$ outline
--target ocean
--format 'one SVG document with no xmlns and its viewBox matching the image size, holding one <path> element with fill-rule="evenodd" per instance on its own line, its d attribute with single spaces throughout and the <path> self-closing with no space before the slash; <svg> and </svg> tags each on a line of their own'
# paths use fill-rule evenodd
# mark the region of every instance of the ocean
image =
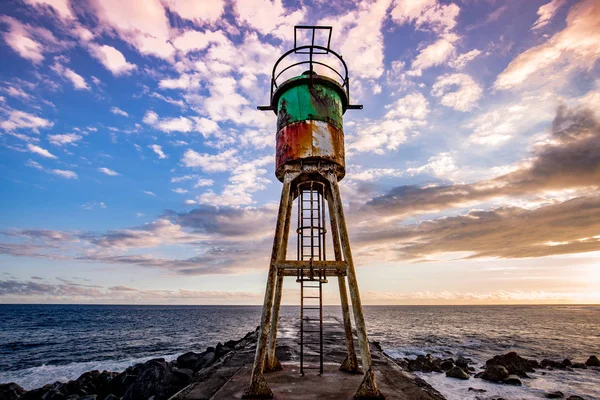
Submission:
<svg viewBox="0 0 600 400">
<path fill-rule="evenodd" d="M 15 382 L 27 389 L 39 387 L 47 383 L 75 379 L 84 372 L 94 369 L 120 371 L 133 364 L 158 357 L 170 360 L 187 351 L 201 351 L 220 342 L 243 337 L 247 332 L 255 329 L 260 320 L 261 306 L 125 306 L 103 305 L 0 305 L 0 383 Z M 592 354 L 600 356 L 600 306 L 366 306 L 364 310 L 370 340 L 378 340 L 388 355 L 398 358 L 429 354 L 440 357 L 470 357 L 477 368 L 494 355 L 515 351 L 527 358 L 584 361 Z M 540 399 L 548 392 L 559 390 L 568 395 L 578 395 L 588 399 L 600 399 L 600 370 L 589 369 L 569 371 L 538 371 L 520 387 L 491 384 L 475 378 L 463 382 L 434 373 L 417 373 L 450 400 L 501 397 L 505 399 Z M 298 318 L 298 307 L 282 307 L 282 318 Z M 325 314 L 341 317 L 340 307 L 326 306 Z M 488 390 L 483 395 L 467 391 L 470 386 Z"/>
</svg>

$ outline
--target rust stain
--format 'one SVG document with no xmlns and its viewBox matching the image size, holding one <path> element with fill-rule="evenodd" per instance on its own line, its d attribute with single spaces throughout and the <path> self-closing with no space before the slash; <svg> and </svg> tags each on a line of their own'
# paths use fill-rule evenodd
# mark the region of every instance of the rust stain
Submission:
<svg viewBox="0 0 600 400">
<path fill-rule="evenodd" d="M 307 120 L 309 121 L 301 121 L 290 124 L 278 131 L 276 138 L 276 175 L 280 180 L 283 179 L 283 166 L 287 164 L 311 162 L 333 163 L 339 165 L 341 171 L 345 170 L 344 136 L 342 131 L 325 122 L 321 121 Z"/>
</svg>

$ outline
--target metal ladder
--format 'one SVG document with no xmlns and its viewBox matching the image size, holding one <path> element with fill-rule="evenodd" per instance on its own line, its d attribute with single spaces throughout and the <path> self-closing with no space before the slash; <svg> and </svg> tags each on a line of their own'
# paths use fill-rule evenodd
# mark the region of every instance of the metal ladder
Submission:
<svg viewBox="0 0 600 400">
<path fill-rule="evenodd" d="M 324 269 L 313 269 L 312 260 L 325 260 L 325 228 L 324 199 L 323 193 L 324 185 L 318 182 L 306 182 L 298 185 L 298 259 L 310 262 L 310 268 L 299 268 L 297 280 L 301 285 L 300 339 L 300 371 L 303 376 L 305 369 L 319 369 L 321 375 L 323 371 L 323 322 L 322 303 L 323 283 L 327 283 L 327 278 Z M 304 346 L 319 344 L 319 366 L 305 366 Z M 318 311 L 318 321 L 315 315 L 306 315 L 305 310 L 310 314 L 314 311 Z M 318 306 L 314 301 L 318 298 Z M 308 304 L 304 301 L 308 299 Z"/>
</svg>

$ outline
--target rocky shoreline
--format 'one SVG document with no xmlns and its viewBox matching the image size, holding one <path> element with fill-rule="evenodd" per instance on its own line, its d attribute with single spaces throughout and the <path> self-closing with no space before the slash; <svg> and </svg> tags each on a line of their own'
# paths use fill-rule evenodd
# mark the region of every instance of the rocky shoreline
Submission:
<svg viewBox="0 0 600 400">
<path fill-rule="evenodd" d="M 450 358 L 445 359 L 433 357 L 429 354 L 425 356 L 419 355 L 416 359 L 402 358 L 395 360 L 400 366 L 412 372 L 437 373 L 445 373 L 446 377 L 455 379 L 466 380 L 477 378 L 497 384 L 522 386 L 522 379 L 532 378 L 527 374 L 539 372 L 545 376 L 547 370 L 573 371 L 577 369 L 593 369 L 600 372 L 600 361 L 597 356 L 592 355 L 584 362 L 576 362 L 566 359 L 560 361 L 545 359 L 541 361 L 523 358 L 514 351 L 503 355 L 498 355 L 486 361 L 485 365 L 481 366 L 478 373 L 472 359 L 460 357 L 456 359 Z M 545 398 L 565 398 L 569 400 L 585 400 L 580 396 L 557 391 L 545 393 Z M 470 387 L 467 390 L 478 393 L 483 393 L 487 390 Z M 494 400 L 504 400 L 500 397 Z"/>
<path fill-rule="evenodd" d="M 134 365 L 119 373 L 115 372 L 97 370 L 86 372 L 76 379 L 68 382 L 57 382 L 27 391 L 15 383 L 0 384 L 0 400 L 127 400 L 143 399 L 165 400 L 175 396 L 193 382 L 202 382 L 239 350 L 246 349 L 257 341 L 257 330 L 248 333 L 240 340 L 232 340 L 209 347 L 203 353 L 188 352 L 169 362 L 162 358 L 158 358 Z M 513 352 L 502 355 L 498 355 L 486 361 L 479 371 L 475 368 L 471 359 L 460 357 L 456 359 L 450 358 L 445 359 L 421 355 L 414 359 L 405 358 L 392 360 L 405 371 L 429 373 L 444 373 L 447 378 L 465 380 L 475 378 L 497 384 L 522 386 L 522 380 L 531 378 L 529 374 L 537 372 L 544 374 L 546 370 L 572 371 L 576 369 L 593 369 L 600 372 L 600 360 L 595 356 L 591 356 L 584 362 L 574 362 L 568 359 L 560 361 L 544 359 L 540 362 L 522 357 Z M 558 392 L 548 392 L 545 398 L 565 398 L 569 400 L 585 399 L 580 396 Z M 469 387 L 469 392 L 484 393 L 485 389 Z M 375 350 L 382 352 L 378 342 L 372 342 Z M 503 400 L 500 396 L 494 400 Z"/>
<path fill-rule="evenodd" d="M 257 338 L 257 330 L 248 333 L 241 339 L 228 341 L 223 344 L 219 343 L 214 347 L 209 347 L 201 353 L 189 352 L 182 354 L 175 360 L 168 362 L 161 358 L 152 359 L 144 363 L 136 364 L 119 373 L 115 372 L 94 370 L 85 373 L 75 380 L 67 382 L 57 382 L 27 391 L 15 383 L 0 384 L 0 400 L 129 400 L 146 399 L 163 400 L 171 397 L 184 388 L 193 380 L 203 380 L 202 375 L 207 373 L 213 367 L 223 362 L 227 354 L 235 350 L 243 348 L 256 342 Z"/>
</svg>

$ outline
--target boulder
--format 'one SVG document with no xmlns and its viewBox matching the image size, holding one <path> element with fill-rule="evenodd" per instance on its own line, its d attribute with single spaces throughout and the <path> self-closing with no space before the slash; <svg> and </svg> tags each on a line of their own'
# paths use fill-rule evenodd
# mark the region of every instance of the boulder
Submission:
<svg viewBox="0 0 600 400">
<path fill-rule="evenodd" d="M 215 352 L 207 352 L 199 362 L 197 367 L 200 369 L 204 368 L 211 365 L 216 359 L 216 357 Z"/>
<path fill-rule="evenodd" d="M 95 394 L 91 394 L 93 395 L 89 395 L 80 397 L 79 398 L 78 400 L 97 400 L 97 395 Z"/>
<path fill-rule="evenodd" d="M 486 366 L 493 365 L 500 365 L 506 368 L 509 374 L 514 374 L 520 377 L 528 377 L 526 372 L 535 372 L 535 370 L 531 367 L 531 363 L 526 359 L 520 356 L 515 352 L 509 352 L 508 354 L 495 356 L 493 358 L 486 361 Z"/>
<path fill-rule="evenodd" d="M 564 398 L 564 394 L 563 393 L 559 391 L 554 391 L 556 392 L 551 392 L 546 394 L 545 397 L 548 398 L 554 399 L 559 398 Z"/>
<path fill-rule="evenodd" d="M 468 391 L 471 391 L 477 393 L 484 393 L 488 391 L 484 389 L 475 388 L 471 387 L 470 387 L 469 386 Z"/>
<path fill-rule="evenodd" d="M 571 365 L 571 368 L 578 369 L 586 369 L 588 368 L 585 363 L 580 362 L 576 362 Z"/>
<path fill-rule="evenodd" d="M 541 368 L 552 369 L 566 369 L 566 366 L 562 364 L 562 362 L 547 359 L 543 359 L 540 364 Z"/>
<path fill-rule="evenodd" d="M 435 358 L 428 354 L 426 356 L 420 355 L 414 360 L 408 360 L 408 369 L 412 371 L 431 372 L 442 372 L 441 364 L 442 360 L 439 358 Z"/>
<path fill-rule="evenodd" d="M 454 366 L 446 372 L 446 377 L 449 377 L 464 380 L 468 380 L 470 377 L 468 373 L 467 373 L 461 368 L 457 366 Z"/>
<path fill-rule="evenodd" d="M 463 369 L 463 370 L 467 370 L 468 368 L 468 364 L 472 362 L 472 360 L 468 358 L 461 357 L 457 357 L 459 358 L 453 363 L 457 366 Z"/>
<path fill-rule="evenodd" d="M 128 388 L 123 397 L 124 400 L 148 399 L 152 397 L 156 400 L 160 400 L 168 398 L 174 392 L 171 387 L 172 375 L 168 368 L 164 359 L 154 359 L 145 363 L 140 373 L 134 383 Z"/>
<path fill-rule="evenodd" d="M 562 364 L 566 367 L 571 367 L 572 365 L 572 361 L 567 358 L 565 358 L 562 362 Z"/>
<path fill-rule="evenodd" d="M 230 352 L 232 350 L 228 347 L 223 345 L 219 342 L 216 347 L 215 352 L 215 356 L 217 359 Z"/>
<path fill-rule="evenodd" d="M 16 383 L 7 383 L 5 384 L 0 384 L 0 400 L 15 400 L 22 396 L 26 391 Z"/>
<path fill-rule="evenodd" d="M 568 397 L 567 400 L 584 400 L 584 398 L 580 396 L 576 395 L 572 395 Z"/>
<path fill-rule="evenodd" d="M 187 369 L 196 370 L 198 369 L 198 365 L 200 361 L 204 356 L 207 352 L 199 353 L 192 352 L 188 352 L 181 355 L 177 358 L 177 365 L 179 368 L 183 368 Z"/>
<path fill-rule="evenodd" d="M 124 395 L 127 390 L 136 380 L 138 376 L 137 374 L 135 375 L 128 373 L 129 368 L 112 379 L 109 383 L 108 388 L 108 392 L 120 398 Z"/>
<path fill-rule="evenodd" d="M 517 386 L 521 386 L 523 384 L 517 375 L 509 375 L 509 377 L 502 382 L 505 384 Z"/>
<path fill-rule="evenodd" d="M 585 361 L 586 366 L 591 367 L 600 367 L 600 361 L 595 355 L 591 355 L 593 356 L 590 356 L 586 362 Z"/>
<path fill-rule="evenodd" d="M 454 365 L 454 364 L 451 360 L 447 359 L 445 360 L 443 360 L 440 364 L 440 369 L 443 371 L 447 371 L 451 369 Z"/>
<path fill-rule="evenodd" d="M 192 379 L 193 375 L 194 372 L 192 370 L 183 368 L 175 368 L 171 371 L 173 375 L 173 376 L 182 382 L 183 385 L 187 385 Z"/>
<path fill-rule="evenodd" d="M 490 365 L 486 367 L 485 371 L 479 374 L 480 378 L 488 381 L 497 383 L 502 382 L 509 377 L 509 372 L 504 366 L 500 365 Z"/>
<path fill-rule="evenodd" d="M 105 398 L 104 396 L 104 400 L 119 400 L 120 398 L 116 396 L 111 393 L 112 394 L 108 394 Z"/>
</svg>

